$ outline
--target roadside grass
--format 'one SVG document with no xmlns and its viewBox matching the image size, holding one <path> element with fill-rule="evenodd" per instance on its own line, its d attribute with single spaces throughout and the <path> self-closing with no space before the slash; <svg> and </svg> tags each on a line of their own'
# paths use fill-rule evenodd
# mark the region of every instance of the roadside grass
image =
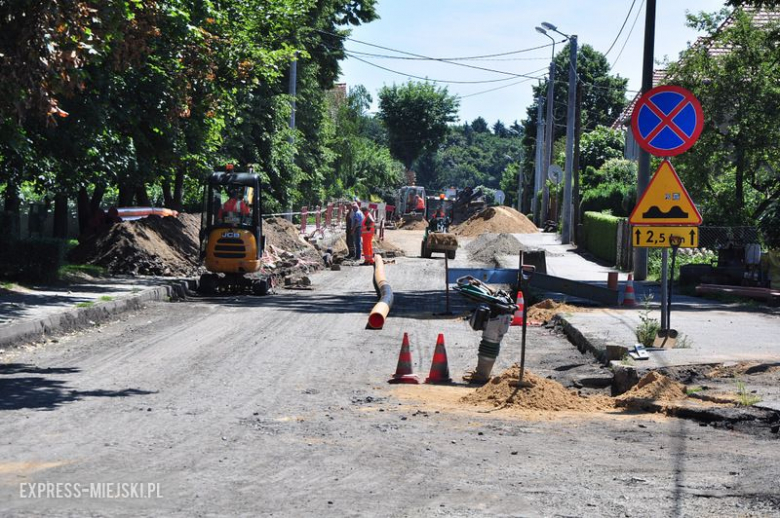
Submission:
<svg viewBox="0 0 780 518">
<path fill-rule="evenodd" d="M 114 297 L 106 295 L 104 295 L 98 298 L 99 301 L 106 302 L 114 300 Z"/>
<path fill-rule="evenodd" d="M 737 389 L 737 401 L 740 406 L 751 406 L 761 401 L 761 397 L 749 392 L 745 384 L 742 380 L 737 379 L 735 382 Z"/>
<path fill-rule="evenodd" d="M 0 283 L 0 289 L 11 291 L 13 288 L 15 284 L 12 282 L 4 281 Z"/>
<path fill-rule="evenodd" d="M 107 276 L 107 270 L 103 267 L 94 265 L 78 264 L 67 264 L 60 267 L 58 271 L 58 277 L 61 279 L 80 274 L 86 274 L 95 277 Z"/>
<path fill-rule="evenodd" d="M 92 307 L 96 304 L 95 303 L 94 301 L 85 301 L 75 304 L 75 307 L 80 308 L 87 308 Z"/>
<path fill-rule="evenodd" d="M 692 385 L 686 387 L 686 394 L 689 395 L 694 394 L 700 392 L 704 390 L 704 387 L 703 387 L 699 385 Z"/>
</svg>

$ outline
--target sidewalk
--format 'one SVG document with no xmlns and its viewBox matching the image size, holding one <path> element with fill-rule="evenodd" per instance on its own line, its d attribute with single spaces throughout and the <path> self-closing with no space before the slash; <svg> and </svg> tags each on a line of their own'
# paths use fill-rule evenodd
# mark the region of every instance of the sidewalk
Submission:
<svg viewBox="0 0 780 518">
<path fill-rule="evenodd" d="M 121 312 L 139 307 L 147 301 L 164 300 L 183 293 L 181 282 L 174 279 L 148 278 L 110 278 L 75 284 L 27 288 L 16 286 L 11 290 L 0 290 L 0 349 L 27 341 L 37 340 L 47 334 L 84 328 L 106 320 Z"/>
<path fill-rule="evenodd" d="M 725 303 L 701 298 L 672 294 L 671 327 L 686 337 L 688 347 L 650 353 L 650 360 L 642 362 L 643 368 L 745 361 L 780 362 L 780 309 L 767 307 Z M 620 345 L 631 348 L 636 342 L 635 331 L 645 313 L 650 317 L 660 321 L 660 287 L 657 283 L 634 282 L 637 303 L 634 307 L 596 308 L 588 311 L 563 315 L 562 320 L 581 334 L 593 351 L 603 351 L 607 345 Z M 607 272 L 615 270 L 587 260 L 575 252 L 575 246 L 561 244 L 557 234 L 541 233 L 537 234 L 514 234 L 524 245 L 545 250 L 548 274 L 606 286 Z M 516 269 L 517 257 L 507 257 L 501 262 Z M 619 290 L 624 290 L 627 273 L 620 273 Z"/>
</svg>

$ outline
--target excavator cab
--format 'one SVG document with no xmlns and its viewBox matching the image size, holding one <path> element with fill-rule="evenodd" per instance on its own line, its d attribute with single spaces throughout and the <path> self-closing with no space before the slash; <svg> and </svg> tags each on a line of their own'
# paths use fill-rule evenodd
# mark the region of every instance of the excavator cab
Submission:
<svg viewBox="0 0 780 518">
<path fill-rule="evenodd" d="M 202 275 L 198 284 L 198 291 L 205 294 L 224 292 L 250 291 L 258 295 L 265 295 L 271 287 L 271 278 L 256 274 L 260 271 L 265 241 L 262 230 L 260 184 L 259 176 L 253 172 L 237 173 L 228 167 L 227 172 L 213 172 L 207 180 L 204 190 L 204 199 L 200 235 L 200 245 L 201 257 L 208 272 Z"/>
</svg>

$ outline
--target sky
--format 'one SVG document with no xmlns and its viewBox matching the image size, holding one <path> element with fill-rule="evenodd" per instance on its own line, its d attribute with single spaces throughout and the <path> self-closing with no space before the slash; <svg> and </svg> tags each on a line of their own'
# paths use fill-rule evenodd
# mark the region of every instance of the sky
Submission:
<svg viewBox="0 0 780 518">
<path fill-rule="evenodd" d="M 628 89 L 637 91 L 641 85 L 645 8 L 642 0 L 376 0 L 380 19 L 354 29 L 345 46 L 350 55 L 341 65 L 340 83 L 365 86 L 375 100 L 371 110 L 376 110 L 377 93 L 382 86 L 426 79 L 451 82 L 436 82 L 437 86 L 446 87 L 449 93 L 460 97 L 459 122 L 469 122 L 480 116 L 491 125 L 499 119 L 507 125 L 525 118 L 526 109 L 532 102 L 532 85 L 539 80 L 517 77 L 546 75 L 552 53 L 551 40 L 534 29 L 543 22 L 553 23 L 561 33 L 578 35 L 580 45 L 588 44 L 606 55 L 614 74 L 629 79 Z M 713 12 L 724 8 L 724 0 L 657 0 L 656 17 L 655 60 L 673 59 L 701 34 L 685 26 L 687 12 Z M 506 53 L 502 56 L 478 59 L 458 60 L 459 65 L 432 60 L 402 59 L 398 57 L 468 58 Z M 556 38 L 555 53 L 566 48 L 563 35 L 549 33 Z M 544 45 L 547 47 L 520 53 L 514 52 Z M 461 65 L 491 69 L 482 70 Z"/>
</svg>

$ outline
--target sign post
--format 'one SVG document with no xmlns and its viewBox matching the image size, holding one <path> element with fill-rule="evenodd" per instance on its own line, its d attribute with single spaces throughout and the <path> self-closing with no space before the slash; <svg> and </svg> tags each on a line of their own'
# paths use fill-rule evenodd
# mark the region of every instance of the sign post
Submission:
<svg viewBox="0 0 780 518">
<path fill-rule="evenodd" d="M 671 295 L 674 268 L 677 251 L 680 247 L 698 247 L 698 227 L 703 220 L 668 158 L 683 153 L 692 147 L 698 139 L 703 129 L 704 119 L 700 103 L 690 91 L 675 85 L 664 85 L 649 90 L 640 98 L 633 112 L 632 131 L 639 146 L 650 154 L 664 158 L 630 215 L 629 222 L 632 226 L 632 242 L 634 247 L 662 248 L 661 313 L 661 328 L 653 345 L 670 348 L 676 343 L 677 332 L 670 328 Z M 668 247 L 672 248 L 672 274 L 667 285 Z"/>
</svg>

